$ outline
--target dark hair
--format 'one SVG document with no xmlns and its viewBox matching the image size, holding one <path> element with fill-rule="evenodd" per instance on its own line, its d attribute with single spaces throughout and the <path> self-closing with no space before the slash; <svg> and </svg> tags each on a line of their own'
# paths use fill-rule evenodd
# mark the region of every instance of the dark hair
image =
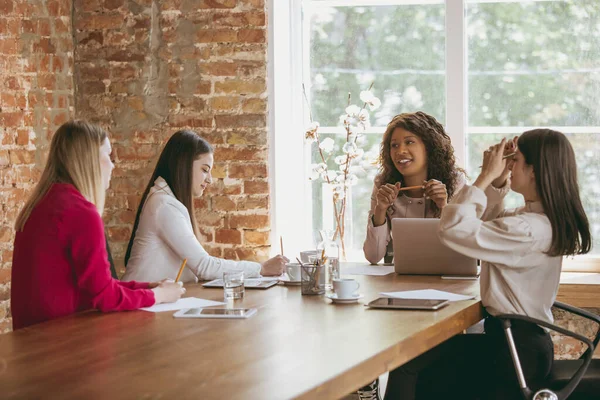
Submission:
<svg viewBox="0 0 600 400">
<path fill-rule="evenodd" d="M 427 179 L 436 179 L 444 183 L 450 200 L 456 191 L 460 173 L 464 174 L 464 170 L 456 166 L 456 162 L 450 138 L 440 123 L 433 117 L 421 111 L 413 113 L 403 113 L 395 116 L 388 125 L 384 134 L 380 148 L 380 160 L 381 164 L 380 171 L 376 178 L 376 184 L 381 185 L 388 183 L 394 184 L 399 181 L 405 186 L 404 177 L 396 168 L 390 156 L 390 145 L 392 134 L 396 128 L 402 128 L 418 136 L 424 143 L 427 154 Z M 429 206 L 436 216 L 440 215 L 440 211 L 433 200 Z"/>
<path fill-rule="evenodd" d="M 592 242 L 588 219 L 580 199 L 575 154 L 569 141 L 563 133 L 549 129 L 535 129 L 523 133 L 518 139 L 517 148 L 523 154 L 526 164 L 533 167 L 537 191 L 542 203 L 545 214 L 549 218 L 552 228 L 552 242 L 547 254 L 554 257 L 567 255 L 584 254 L 590 251 Z"/>
<path fill-rule="evenodd" d="M 137 210 L 135 222 L 125 257 L 125 266 L 130 257 L 143 206 L 154 183 L 158 177 L 162 177 L 166 182 L 172 191 L 175 197 L 187 208 L 194 231 L 197 236 L 197 225 L 194 213 L 193 191 L 192 187 L 193 183 L 193 162 L 200 156 L 204 154 L 213 152 L 213 147 L 196 133 L 190 130 L 180 130 L 173 134 L 166 144 L 162 151 L 154 171 L 144 192 Z"/>
</svg>

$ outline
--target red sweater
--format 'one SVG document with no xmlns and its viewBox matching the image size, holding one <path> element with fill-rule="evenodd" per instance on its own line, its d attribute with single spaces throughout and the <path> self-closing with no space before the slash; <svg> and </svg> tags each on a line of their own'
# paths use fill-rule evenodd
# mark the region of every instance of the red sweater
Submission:
<svg viewBox="0 0 600 400">
<path fill-rule="evenodd" d="M 33 210 L 22 232 L 17 232 L 14 246 L 11 289 L 11 305 L 14 330 L 34 324 L 89 309 L 98 309 L 104 312 L 137 309 L 155 304 L 154 294 L 148 287 L 148 283 L 122 282 L 111 277 L 104 236 L 103 222 L 95 206 L 84 198 L 76 188 L 69 184 L 54 184 L 45 196 Z"/>
</svg>

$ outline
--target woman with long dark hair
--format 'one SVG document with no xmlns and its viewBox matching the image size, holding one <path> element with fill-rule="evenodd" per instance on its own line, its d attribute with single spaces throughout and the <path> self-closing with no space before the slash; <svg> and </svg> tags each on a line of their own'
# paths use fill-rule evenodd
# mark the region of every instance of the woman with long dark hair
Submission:
<svg viewBox="0 0 600 400">
<path fill-rule="evenodd" d="M 281 275 L 288 260 L 280 254 L 262 263 L 247 261 L 233 261 L 210 256 L 199 241 L 198 224 L 195 217 L 194 198 L 202 195 L 208 185 L 212 183 L 213 149 L 209 143 L 191 130 L 179 130 L 169 139 L 160 155 L 159 160 L 141 199 L 125 258 L 126 270 L 123 280 L 158 279 L 175 278 L 183 260 L 187 258 L 187 265 L 181 277 L 182 282 L 193 282 L 221 278 L 224 271 L 244 271 L 246 277 L 271 276 Z"/>
<path fill-rule="evenodd" d="M 439 398 L 482 399 L 515 399 L 521 397 L 518 383 L 501 323 L 495 316 L 502 314 L 520 314 L 551 323 L 553 319 L 551 309 L 558 291 L 563 256 L 589 253 L 592 241 L 589 223 L 580 198 L 575 153 L 565 134 L 549 129 L 537 129 L 523 133 L 514 144 L 505 140 L 485 151 L 481 173 L 472 186 L 466 186 L 442 212 L 439 235 L 443 243 L 458 252 L 481 260 L 480 290 L 482 303 L 486 309 L 485 334 L 457 336 L 390 373 L 386 399 L 435 399 Z M 553 365 L 553 345 L 549 333 L 538 325 L 523 321 L 513 321 L 512 332 L 524 375 L 529 387 L 536 390 L 542 385 Z M 486 196 L 486 190 L 493 182 L 499 180 L 524 197 L 525 205 L 517 209 L 505 210 L 499 206 L 498 199 Z"/>
</svg>

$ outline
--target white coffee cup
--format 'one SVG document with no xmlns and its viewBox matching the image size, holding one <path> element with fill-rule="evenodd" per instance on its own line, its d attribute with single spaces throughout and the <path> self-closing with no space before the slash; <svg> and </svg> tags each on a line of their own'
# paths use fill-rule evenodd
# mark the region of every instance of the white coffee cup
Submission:
<svg viewBox="0 0 600 400">
<path fill-rule="evenodd" d="M 302 262 L 303 263 L 309 263 L 309 256 L 318 254 L 318 251 L 316 250 L 307 250 L 305 251 L 301 251 L 300 254 L 300 259 Z"/>
<path fill-rule="evenodd" d="M 333 287 L 338 299 L 345 299 L 352 298 L 356 296 L 355 292 L 359 289 L 360 285 L 356 280 L 352 279 L 333 279 Z"/>
<path fill-rule="evenodd" d="M 301 268 L 299 263 L 287 263 L 286 266 L 286 271 L 290 281 L 300 281 L 301 279 Z"/>
</svg>

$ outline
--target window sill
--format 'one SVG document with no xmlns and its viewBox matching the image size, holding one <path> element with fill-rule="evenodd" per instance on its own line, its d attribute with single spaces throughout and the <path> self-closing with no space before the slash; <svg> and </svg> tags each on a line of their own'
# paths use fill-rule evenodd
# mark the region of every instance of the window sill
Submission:
<svg viewBox="0 0 600 400">
<path fill-rule="evenodd" d="M 557 301 L 563 302 L 577 307 L 588 308 L 595 308 L 600 307 L 600 273 L 585 272 L 563 272 L 561 276 L 559 289 L 557 297 Z"/>
</svg>

